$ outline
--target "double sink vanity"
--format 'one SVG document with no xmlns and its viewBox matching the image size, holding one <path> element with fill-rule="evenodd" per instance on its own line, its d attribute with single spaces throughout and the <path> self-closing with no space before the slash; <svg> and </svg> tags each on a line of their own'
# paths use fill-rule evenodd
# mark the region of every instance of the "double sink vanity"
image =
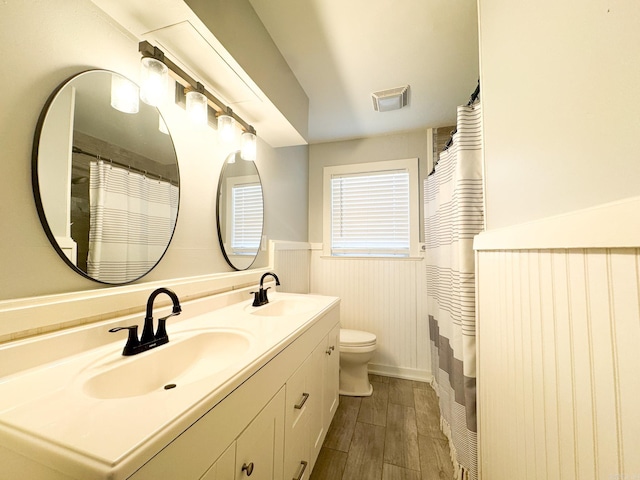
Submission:
<svg viewBox="0 0 640 480">
<path fill-rule="evenodd" d="M 84 59 L 73 74 L 52 91 L 38 119 L 34 137 L 31 178 L 36 209 L 46 236 L 60 259 L 78 275 L 115 288 L 77 291 L 72 279 L 51 290 L 64 293 L 0 301 L 0 325 L 6 339 L 29 337 L 0 344 L 0 480 L 123 480 L 221 480 L 308 479 L 338 404 L 339 334 L 339 298 L 275 292 L 253 299 L 248 285 L 274 261 L 265 244 L 262 182 L 255 161 L 235 161 L 241 152 L 221 145 L 208 154 L 221 166 L 215 200 L 217 234 L 222 256 L 213 250 L 202 268 L 170 283 L 189 300 L 166 313 L 167 299 L 155 296 L 165 285 L 133 283 L 152 271 L 168 251 L 176 227 L 182 187 L 190 184 L 207 187 L 208 170 L 192 171 L 193 178 L 181 179 L 174 139 L 168 127 L 188 120 L 172 103 L 184 97 L 189 81 L 172 79 L 162 110 L 135 96 L 135 108 L 117 101 L 118 85 L 136 93 L 141 87 L 116 71 L 97 69 L 82 71 Z M 109 23 L 113 33 L 144 53 L 151 42 L 184 54 L 176 63 L 224 83 L 229 96 L 236 91 L 249 96 L 235 99 L 255 117 L 263 119 L 265 141 L 282 146 L 284 131 L 292 145 L 307 143 L 237 63 L 189 5 L 207 2 L 94 0 L 96 22 Z M 195 250 L 189 245 L 170 252 L 174 267 Z M 201 222 L 206 232 L 207 209 L 198 207 L 189 213 L 190 223 Z M 119 62 L 105 62 L 132 72 L 128 54 Z M 234 196 L 246 198 L 251 215 L 235 203 Z M 232 110 L 216 102 L 217 116 Z M 183 145 L 193 138 L 178 131 Z M 154 308 L 158 323 L 146 321 Z M 145 318 L 142 295 L 149 296 Z M 256 134 L 253 126 L 244 125 L 246 133 Z M 222 257 L 235 272 L 230 275 Z M 136 329 L 146 323 L 140 338 Z M 294 117 L 306 118 L 306 109 Z"/>
<path fill-rule="evenodd" d="M 339 332 L 339 298 L 271 292 L 268 304 L 254 308 L 247 288 L 184 303 L 181 315 L 167 320 L 168 343 L 136 355 L 122 356 L 127 333 L 108 333 L 112 329 L 142 322 L 139 314 L 5 344 L 0 350 L 0 361 L 13 349 L 28 348 L 56 349 L 65 343 L 90 338 L 84 351 L 60 357 L 0 379 L 0 479 L 152 479 L 211 480 L 308 478 L 338 404 Z"/>
</svg>

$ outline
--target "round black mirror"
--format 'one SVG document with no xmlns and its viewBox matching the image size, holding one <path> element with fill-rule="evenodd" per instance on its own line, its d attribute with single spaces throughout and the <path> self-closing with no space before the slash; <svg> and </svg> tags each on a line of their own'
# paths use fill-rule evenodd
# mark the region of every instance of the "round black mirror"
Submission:
<svg viewBox="0 0 640 480">
<path fill-rule="evenodd" d="M 90 70 L 71 77 L 53 92 L 40 115 L 34 141 L 32 164 L 32 176 L 34 195 L 41 223 L 53 247 L 67 264 L 85 277 L 107 284 L 125 284 L 140 278 L 154 268 L 166 252 L 176 225 L 179 200 L 179 170 L 174 144 L 158 109 L 137 100 L 138 86 L 117 73 L 101 70 Z M 118 88 L 123 86 L 133 92 L 134 105 L 122 105 L 116 97 Z"/>
<path fill-rule="evenodd" d="M 217 222 L 218 238 L 225 258 L 229 265 L 236 270 L 245 270 L 251 267 L 259 252 L 262 239 L 263 225 L 263 195 L 260 177 L 255 162 L 242 160 L 239 152 L 233 152 L 227 158 L 223 166 L 218 185 Z"/>
</svg>

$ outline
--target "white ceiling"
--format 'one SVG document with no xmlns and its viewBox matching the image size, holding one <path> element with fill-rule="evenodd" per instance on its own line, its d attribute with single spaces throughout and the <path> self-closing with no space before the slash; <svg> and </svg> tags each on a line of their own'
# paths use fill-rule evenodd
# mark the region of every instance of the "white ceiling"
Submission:
<svg viewBox="0 0 640 480">
<path fill-rule="evenodd" d="M 455 124 L 456 106 L 467 102 L 478 81 L 478 40 L 476 0 L 249 0 L 309 98 L 309 142 L 313 143 Z M 409 105 L 401 110 L 389 112 L 374 112 L 370 93 L 406 85 L 410 85 Z"/>
</svg>

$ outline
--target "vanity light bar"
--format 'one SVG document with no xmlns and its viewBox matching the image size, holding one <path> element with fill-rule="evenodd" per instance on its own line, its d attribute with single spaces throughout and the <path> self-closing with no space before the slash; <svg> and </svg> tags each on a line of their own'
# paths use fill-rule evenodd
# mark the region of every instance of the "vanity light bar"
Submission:
<svg viewBox="0 0 640 480">
<path fill-rule="evenodd" d="M 242 128 L 245 132 L 249 132 L 255 134 L 255 129 L 246 122 L 215 96 L 204 88 L 199 82 L 188 74 L 177 65 L 165 56 L 164 52 L 147 41 L 143 41 L 139 43 L 139 51 L 143 57 L 152 57 L 164 63 L 168 68 L 175 80 L 187 89 L 198 90 L 205 95 L 211 106 L 216 112 L 216 116 L 225 115 L 231 116 Z"/>
</svg>

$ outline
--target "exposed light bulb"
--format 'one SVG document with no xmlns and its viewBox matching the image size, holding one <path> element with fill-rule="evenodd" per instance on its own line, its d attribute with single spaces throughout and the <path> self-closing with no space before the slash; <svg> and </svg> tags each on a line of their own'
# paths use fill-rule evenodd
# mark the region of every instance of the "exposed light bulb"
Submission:
<svg viewBox="0 0 640 480">
<path fill-rule="evenodd" d="M 134 114 L 139 112 L 139 91 L 137 86 L 132 82 L 123 76 L 113 73 L 111 81 L 111 106 L 116 109 L 124 113 Z"/>
<path fill-rule="evenodd" d="M 226 144 L 230 144 L 234 142 L 236 137 L 235 119 L 229 115 L 220 115 L 217 120 L 218 132 L 219 137 L 222 142 Z"/>
<path fill-rule="evenodd" d="M 186 111 L 191 121 L 195 124 L 201 126 L 206 126 L 208 121 L 207 102 L 206 96 L 198 91 L 193 90 L 186 93 Z"/>
<path fill-rule="evenodd" d="M 141 80 L 140 99 L 147 104 L 156 107 L 162 103 L 166 96 L 168 80 L 168 68 L 163 62 L 151 57 L 143 57 L 141 60 Z"/>
<path fill-rule="evenodd" d="M 241 136 L 241 159 L 248 161 L 256 161 L 257 146 L 257 142 L 256 135 L 251 132 L 244 132 Z"/>
</svg>

